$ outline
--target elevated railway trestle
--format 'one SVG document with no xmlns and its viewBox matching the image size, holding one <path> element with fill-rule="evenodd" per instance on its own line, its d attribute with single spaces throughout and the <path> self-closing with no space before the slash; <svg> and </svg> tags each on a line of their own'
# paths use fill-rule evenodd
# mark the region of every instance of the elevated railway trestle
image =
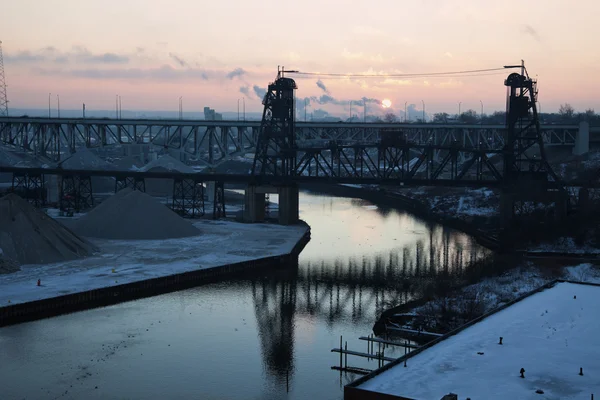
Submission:
<svg viewBox="0 0 600 400">
<path fill-rule="evenodd" d="M 170 179 L 173 183 L 172 207 L 183 215 L 194 217 L 204 215 L 204 198 L 208 191 L 213 198 L 213 216 L 218 217 L 225 215 L 224 183 L 231 182 L 247 184 L 243 217 L 249 222 L 263 220 L 265 216 L 265 193 L 279 193 L 279 219 L 282 224 L 293 223 L 298 220 L 298 183 L 304 182 L 439 186 L 501 187 L 503 191 L 501 213 L 506 224 L 526 215 L 530 204 L 552 204 L 555 218 L 564 218 L 568 206 L 566 186 L 598 186 L 598 182 L 561 182 L 546 160 L 544 148 L 549 138 L 540 125 L 536 106 L 537 96 L 536 82 L 529 78 L 523 65 L 521 73 L 510 74 L 504 83 L 508 87 L 507 120 L 500 137 L 489 136 L 478 142 L 450 139 L 455 137 L 449 133 L 438 143 L 430 138 L 424 143 L 413 140 L 417 127 L 406 128 L 397 124 L 368 124 L 370 129 L 377 129 L 376 141 L 355 140 L 351 141 L 337 137 L 316 141 L 297 135 L 301 123 L 296 121 L 294 104 L 296 83 L 280 69 L 276 80 L 270 84 L 263 100 L 263 117 L 259 125 L 239 125 L 252 130 L 252 134 L 228 135 L 236 144 L 222 148 L 223 154 L 255 146 L 255 155 L 250 174 L 229 174 L 125 171 L 70 170 L 59 168 L 32 168 L 0 167 L 0 172 L 13 172 L 13 188 L 39 204 L 44 202 L 44 176 L 59 176 L 61 208 L 83 208 L 93 205 L 91 178 L 100 176 L 115 178 L 115 192 L 124 187 L 145 191 L 145 179 Z M 118 132 L 125 125 L 114 125 L 116 130 L 100 129 L 93 134 L 77 127 L 77 137 L 88 145 L 118 143 L 136 143 L 162 143 L 166 146 L 177 145 L 184 150 L 193 136 L 183 136 L 189 121 L 157 121 L 161 134 L 154 135 L 153 130 Z M 58 139 L 73 140 L 73 127 L 63 121 L 55 121 L 55 133 L 49 138 L 43 134 L 53 122 L 0 118 L 0 136 L 12 145 L 34 148 L 40 144 L 48 151 L 54 149 L 49 145 Z M 220 127 L 229 132 L 230 121 L 204 121 L 208 131 L 214 132 Z M 36 123 L 36 133 L 32 137 L 25 127 L 15 136 L 14 124 Z M 132 123 L 120 121 L 103 121 L 103 124 Z M 93 123 L 89 121 L 72 121 L 76 125 Z M 167 128 L 170 124 L 180 127 L 173 131 Z M 190 125 L 193 132 L 199 133 L 199 129 Z M 487 130 L 480 126 L 477 135 Z M 209 192 L 207 183 L 214 183 Z M 195 143 L 193 152 L 199 149 Z"/>
</svg>

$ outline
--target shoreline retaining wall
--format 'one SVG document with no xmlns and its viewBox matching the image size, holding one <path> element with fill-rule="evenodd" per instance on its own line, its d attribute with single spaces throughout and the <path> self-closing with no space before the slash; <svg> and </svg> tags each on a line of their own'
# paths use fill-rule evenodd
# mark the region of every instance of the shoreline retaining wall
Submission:
<svg viewBox="0 0 600 400">
<path fill-rule="evenodd" d="M 298 256 L 310 240 L 311 231 L 307 224 L 307 230 L 288 254 L 267 257 L 220 266 L 190 271 L 182 273 L 85 291 L 39 300 L 0 307 L 0 327 L 100 307 L 190 288 L 204 284 L 216 282 L 228 277 L 233 277 L 237 274 L 284 265 L 297 262 Z"/>
</svg>

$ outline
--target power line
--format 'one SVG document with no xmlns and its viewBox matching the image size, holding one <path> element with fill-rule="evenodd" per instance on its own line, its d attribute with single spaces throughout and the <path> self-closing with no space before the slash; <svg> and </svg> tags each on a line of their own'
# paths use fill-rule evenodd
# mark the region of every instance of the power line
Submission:
<svg viewBox="0 0 600 400">
<path fill-rule="evenodd" d="M 505 72 L 497 72 L 493 73 L 468 74 L 460 75 L 436 75 L 432 76 L 424 75 L 405 77 L 406 78 L 454 78 L 471 77 L 475 77 L 496 76 L 505 75 Z M 341 80 L 351 78 L 380 78 L 384 79 L 389 78 L 403 78 L 399 76 L 383 75 L 363 76 L 347 75 L 343 75 L 341 76 L 334 76 L 328 77 L 328 80 Z M 298 76 L 298 79 L 312 79 L 315 75 Z"/>
<path fill-rule="evenodd" d="M 471 70 L 440 72 L 417 73 L 403 74 L 355 74 L 333 73 L 308 72 L 298 71 L 286 71 L 286 73 L 290 73 L 298 75 L 313 76 L 318 76 L 337 77 L 346 78 L 350 77 L 359 78 L 387 78 L 432 77 L 441 76 L 439 77 L 460 76 L 466 76 L 463 74 L 475 74 L 498 71 L 503 71 L 507 68 L 501 67 L 497 68 L 494 68 Z"/>
</svg>

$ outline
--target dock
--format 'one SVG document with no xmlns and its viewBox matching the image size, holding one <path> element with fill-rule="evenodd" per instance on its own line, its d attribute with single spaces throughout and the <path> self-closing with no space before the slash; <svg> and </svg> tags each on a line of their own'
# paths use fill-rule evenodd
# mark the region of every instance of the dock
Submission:
<svg viewBox="0 0 600 400">
<path fill-rule="evenodd" d="M 380 344 L 399 346 L 408 348 L 413 349 L 418 349 L 420 346 L 408 343 L 408 342 L 403 343 L 401 342 L 396 342 L 375 337 L 367 337 L 361 336 L 363 337 L 359 337 L 359 340 L 363 340 L 371 342 L 382 343 Z"/>
<path fill-rule="evenodd" d="M 386 326 L 386 329 L 392 331 L 405 333 L 409 333 L 416 336 L 425 336 L 440 337 L 444 335 L 442 334 L 420 330 L 416 330 L 405 328 L 394 327 Z"/>
<path fill-rule="evenodd" d="M 390 362 L 396 360 L 396 358 L 388 357 L 381 355 L 366 353 L 350 350 L 337 348 L 333 348 L 330 352 L 340 353 L 340 354 L 357 356 L 366 358 L 384 360 L 382 361 Z"/>
</svg>

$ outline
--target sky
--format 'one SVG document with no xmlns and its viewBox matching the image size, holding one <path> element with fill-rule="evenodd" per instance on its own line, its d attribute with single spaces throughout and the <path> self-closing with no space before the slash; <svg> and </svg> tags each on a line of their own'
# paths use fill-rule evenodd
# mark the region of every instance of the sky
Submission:
<svg viewBox="0 0 600 400">
<path fill-rule="evenodd" d="M 278 65 L 305 72 L 382 75 L 458 71 L 501 67 L 524 59 L 530 75 L 537 78 L 542 112 L 557 111 L 560 104 L 571 103 L 579 112 L 591 107 L 600 112 L 600 79 L 597 74 L 600 57 L 596 44 L 600 33 L 600 4 L 595 0 L 532 0 L 528 1 L 444 0 L 353 2 L 333 0 L 276 1 L 120 0 L 87 1 L 75 0 L 21 0 L 4 3 L 0 19 L 0 28 L 10 108 L 47 108 L 49 92 L 55 108 L 55 95 L 59 93 L 61 108 L 80 109 L 83 102 L 88 109 L 114 109 L 116 94 L 121 96 L 122 110 L 178 110 L 181 95 L 184 111 L 197 111 L 208 105 L 218 111 L 237 111 L 238 99 L 244 98 L 247 112 L 262 111 L 261 96 L 269 83 L 275 79 Z M 350 115 L 350 103 L 367 97 L 369 113 L 393 112 L 402 118 L 405 104 L 414 104 L 413 110 L 455 113 L 471 109 L 488 113 L 504 109 L 506 92 L 503 82 L 509 70 L 479 76 L 414 78 L 341 78 L 288 75 L 297 80 L 299 104 L 306 102 L 308 114 L 319 109 L 334 115 Z M 352 113 L 362 117 L 362 108 L 354 104 Z M 392 106 L 384 109 L 380 101 L 390 99 Z"/>
</svg>

